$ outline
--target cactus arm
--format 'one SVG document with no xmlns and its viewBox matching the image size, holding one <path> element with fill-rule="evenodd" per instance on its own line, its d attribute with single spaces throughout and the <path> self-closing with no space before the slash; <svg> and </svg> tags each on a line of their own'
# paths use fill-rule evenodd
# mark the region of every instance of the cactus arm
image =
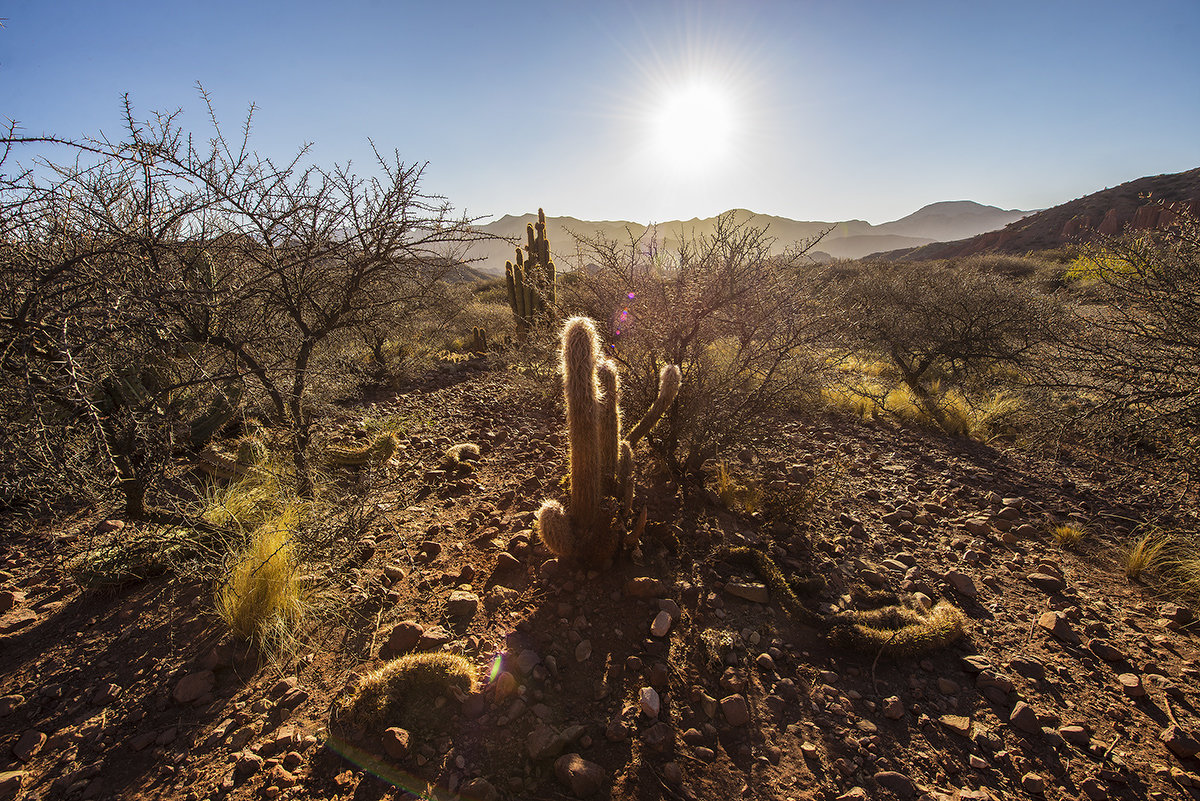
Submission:
<svg viewBox="0 0 1200 801">
<path fill-rule="evenodd" d="M 626 438 L 632 447 L 652 429 L 670 404 L 674 401 L 680 386 L 681 376 L 679 368 L 674 365 L 667 365 L 662 368 L 659 378 L 659 389 L 657 397 L 645 414 L 628 434 Z"/>
<path fill-rule="evenodd" d="M 600 388 L 600 410 L 598 436 L 599 440 L 600 466 L 603 483 L 607 485 L 612 483 L 616 474 L 618 446 L 620 431 L 620 382 L 616 366 L 611 360 L 603 359 L 597 368 L 597 372 Z"/>
</svg>

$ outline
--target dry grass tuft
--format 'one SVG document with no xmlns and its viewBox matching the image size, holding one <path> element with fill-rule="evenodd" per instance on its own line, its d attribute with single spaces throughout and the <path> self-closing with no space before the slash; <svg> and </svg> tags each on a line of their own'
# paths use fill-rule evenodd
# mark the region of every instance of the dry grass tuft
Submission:
<svg viewBox="0 0 1200 801">
<path fill-rule="evenodd" d="M 1063 524 L 1055 527 L 1051 532 L 1053 539 L 1059 547 L 1066 549 L 1073 549 L 1077 547 L 1085 535 L 1085 530 L 1081 527 L 1069 524 Z"/>
<path fill-rule="evenodd" d="M 1144 573 L 1155 570 L 1162 566 L 1165 554 L 1164 552 L 1169 542 L 1168 538 L 1160 532 L 1151 531 L 1142 535 L 1133 545 L 1126 556 L 1125 571 L 1126 577 L 1132 580 L 1137 580 Z"/>
<path fill-rule="evenodd" d="M 301 514 L 296 506 L 288 506 L 278 517 L 261 525 L 251 533 L 247 547 L 236 557 L 227 577 L 218 590 L 216 602 L 217 612 L 235 636 L 253 642 L 268 653 L 284 653 L 294 644 L 297 629 L 308 607 L 306 587 L 298 575 L 299 564 L 292 544 Z"/>
</svg>

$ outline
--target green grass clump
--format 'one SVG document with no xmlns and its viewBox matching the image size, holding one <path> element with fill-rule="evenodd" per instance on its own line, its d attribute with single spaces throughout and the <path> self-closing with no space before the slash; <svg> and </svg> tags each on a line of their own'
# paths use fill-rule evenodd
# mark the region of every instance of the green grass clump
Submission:
<svg viewBox="0 0 1200 801">
<path fill-rule="evenodd" d="M 438 696 L 470 693 L 474 685 L 474 671 L 470 663 L 461 656 L 441 652 L 411 654 L 394 659 L 362 678 L 339 705 L 343 720 L 350 725 L 373 729 L 398 726 L 408 729 L 427 730 L 434 727 L 446 715 L 434 706 Z"/>
<path fill-rule="evenodd" d="M 299 524 L 300 510 L 295 506 L 289 506 L 275 519 L 265 523 L 253 531 L 245 548 L 236 556 L 225 580 L 218 589 L 216 601 L 217 613 L 235 636 L 253 642 L 268 653 L 283 653 L 294 643 L 298 627 L 308 607 L 306 587 L 300 577 L 293 539 Z"/>
</svg>

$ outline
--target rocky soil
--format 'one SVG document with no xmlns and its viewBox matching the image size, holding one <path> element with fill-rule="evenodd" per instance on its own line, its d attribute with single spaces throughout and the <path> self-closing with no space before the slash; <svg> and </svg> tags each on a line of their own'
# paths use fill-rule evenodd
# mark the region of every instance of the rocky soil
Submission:
<svg viewBox="0 0 1200 801">
<path fill-rule="evenodd" d="M 809 415 L 779 419 L 730 462 L 777 497 L 795 493 L 811 501 L 802 518 L 788 520 L 728 510 L 712 492 L 672 482 L 642 450 L 636 510 L 647 510 L 640 546 L 606 570 L 580 574 L 552 558 L 529 528 L 541 498 L 560 496 L 566 458 L 560 407 L 539 385 L 506 372 L 470 372 L 342 410 L 347 431 L 364 414 L 396 413 L 417 421 L 369 502 L 369 526 L 333 560 L 308 566 L 321 593 L 295 657 L 271 662 L 229 639 L 214 612 L 210 584 L 171 573 L 106 592 L 82 592 L 63 574 L 62 561 L 107 529 L 133 529 L 98 512 L 55 527 L 34 526 L 2 544 L 0 591 L 0 798 L 57 799 L 441 798 L 502 799 L 1091 799 L 1200 797 L 1200 660 L 1191 610 L 1123 577 L 1119 542 L 1156 508 L 1156 485 L 1139 474 L 1105 474 L 887 424 Z M 822 576 L 826 588 L 809 601 L 824 613 L 855 607 L 873 591 L 890 590 L 918 605 L 946 598 L 968 615 L 968 634 L 951 645 L 904 658 L 837 647 L 792 617 L 753 569 L 721 559 L 721 548 L 741 544 L 769 553 L 786 573 Z M 337 718 L 335 701 L 354 681 L 392 655 L 439 648 L 466 656 L 478 671 L 474 693 L 423 699 L 426 715 L 376 730 L 349 730 Z M 479 444 L 483 455 L 469 476 L 443 469 L 446 447 L 463 440 Z M 1059 549 L 1049 530 L 1072 521 L 1088 531 L 1076 550 Z"/>
</svg>

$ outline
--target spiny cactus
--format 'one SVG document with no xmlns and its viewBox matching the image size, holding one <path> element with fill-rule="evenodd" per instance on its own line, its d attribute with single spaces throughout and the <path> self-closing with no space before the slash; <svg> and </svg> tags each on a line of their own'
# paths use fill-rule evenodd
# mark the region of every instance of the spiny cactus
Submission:
<svg viewBox="0 0 1200 801">
<path fill-rule="evenodd" d="M 610 489 L 628 513 L 632 503 L 633 452 L 630 442 L 620 438 L 620 383 L 615 363 L 608 360 L 598 361 L 600 343 L 594 323 L 585 316 L 569 319 L 563 328 L 561 354 L 570 456 L 570 514 L 555 500 L 545 500 L 537 515 L 538 527 L 546 546 L 557 555 L 591 564 L 602 564 L 614 555 L 618 542 L 617 532 L 601 512 L 601 498 Z M 663 388 L 678 390 L 678 368 L 672 368 L 675 381 L 661 380 L 659 397 L 655 403 L 657 414 L 647 423 L 648 414 L 639 425 L 647 431 L 669 403 Z"/>
<path fill-rule="evenodd" d="M 472 334 L 471 352 L 476 353 L 486 353 L 488 349 L 487 334 L 485 329 L 481 327 L 473 327 Z"/>
<path fill-rule="evenodd" d="M 248 435 L 239 440 L 236 455 L 236 460 L 240 465 L 255 466 L 265 462 L 269 454 L 266 444 L 258 436 Z"/>
<path fill-rule="evenodd" d="M 238 413 L 242 390 L 240 383 L 232 383 L 227 390 L 218 390 L 209 408 L 205 414 L 189 425 L 189 437 L 193 447 L 200 448 L 229 424 Z"/>
<path fill-rule="evenodd" d="M 506 262 L 506 285 L 509 303 L 517 323 L 518 332 L 523 334 L 540 321 L 548 321 L 556 304 L 556 273 L 554 265 L 550 258 L 550 250 L 546 232 L 545 211 L 538 209 L 538 222 L 527 226 L 527 242 L 524 255 L 521 248 L 517 248 L 515 261 Z"/>
<path fill-rule="evenodd" d="M 359 448 L 345 448 L 334 446 L 330 446 L 326 449 L 325 456 L 330 463 L 342 466 L 359 466 L 373 461 L 378 462 L 384 462 L 391 458 L 399 446 L 399 441 L 393 433 L 387 433 L 379 436 L 372 442 Z"/>
<path fill-rule="evenodd" d="M 636 446 L 639 440 L 650 431 L 673 401 L 678 393 L 681 381 L 681 374 L 678 366 L 668 364 L 661 369 L 659 379 L 659 389 L 655 400 L 645 414 L 628 434 L 626 438 L 632 446 Z"/>
</svg>

